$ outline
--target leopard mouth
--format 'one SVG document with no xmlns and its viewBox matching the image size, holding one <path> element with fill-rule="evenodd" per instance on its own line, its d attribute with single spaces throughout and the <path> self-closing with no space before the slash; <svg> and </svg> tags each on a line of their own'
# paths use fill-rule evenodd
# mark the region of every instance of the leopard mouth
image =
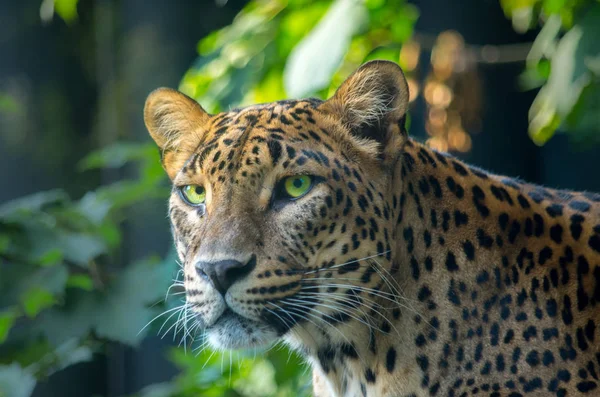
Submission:
<svg viewBox="0 0 600 397">
<path fill-rule="evenodd" d="M 264 323 L 249 319 L 227 308 L 218 319 L 215 323 L 205 329 L 209 343 L 216 349 L 246 349 L 254 347 L 265 347 L 273 343 L 278 337 L 276 330 Z"/>
</svg>

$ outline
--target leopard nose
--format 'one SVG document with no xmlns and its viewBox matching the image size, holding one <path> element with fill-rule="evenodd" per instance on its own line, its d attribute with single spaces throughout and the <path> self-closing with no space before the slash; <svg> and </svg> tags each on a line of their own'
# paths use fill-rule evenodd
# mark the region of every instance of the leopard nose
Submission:
<svg viewBox="0 0 600 397">
<path fill-rule="evenodd" d="M 256 265 L 256 256 L 254 255 L 245 263 L 234 259 L 230 259 L 215 261 L 198 261 L 196 264 L 196 270 L 200 277 L 207 279 L 219 292 L 222 295 L 237 281 L 241 279 L 252 271 Z"/>
</svg>

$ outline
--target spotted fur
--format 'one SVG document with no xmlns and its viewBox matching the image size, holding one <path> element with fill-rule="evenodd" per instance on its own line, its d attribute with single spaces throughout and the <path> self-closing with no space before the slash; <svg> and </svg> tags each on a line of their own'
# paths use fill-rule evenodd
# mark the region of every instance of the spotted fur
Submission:
<svg viewBox="0 0 600 397">
<path fill-rule="evenodd" d="M 377 61 L 365 64 L 340 87 L 334 97 L 324 102 L 317 100 L 282 101 L 211 115 L 186 96 L 164 88 L 150 95 L 144 114 L 148 128 L 163 153 L 163 164 L 174 185 L 170 206 L 173 235 L 184 271 L 187 300 L 214 349 L 233 349 L 264 345 L 281 338 L 312 363 L 315 396 L 561 396 L 600 395 L 600 194 L 551 190 L 482 171 L 445 154 L 438 153 L 408 138 L 404 126 L 408 92 L 401 70 L 393 63 Z M 245 264 L 226 291 L 217 289 L 196 264 L 232 261 Z M 309 194 L 297 200 L 280 199 L 276 195 L 278 180 L 297 174 L 313 175 L 316 182 Z M 199 184 L 206 188 L 206 206 L 191 207 L 180 198 L 179 186 Z"/>
</svg>

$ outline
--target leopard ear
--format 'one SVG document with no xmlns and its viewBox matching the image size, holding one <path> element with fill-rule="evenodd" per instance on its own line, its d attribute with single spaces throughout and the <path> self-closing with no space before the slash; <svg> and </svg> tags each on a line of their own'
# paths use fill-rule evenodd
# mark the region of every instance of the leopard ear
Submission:
<svg viewBox="0 0 600 397">
<path fill-rule="evenodd" d="M 196 101 L 177 91 L 166 88 L 159 88 L 151 93 L 146 100 L 144 111 L 144 118 L 145 124 L 151 136 L 158 146 L 161 152 L 161 158 L 163 167 L 172 180 L 177 173 L 196 149 L 200 142 L 204 128 L 210 116 Z"/>
<path fill-rule="evenodd" d="M 339 117 L 344 125 L 348 128 L 351 134 L 357 138 L 375 141 L 381 146 L 389 143 L 390 139 L 396 138 L 396 142 L 406 140 L 406 132 L 404 127 L 409 95 L 407 82 L 401 69 L 397 64 L 389 61 L 376 60 L 365 63 L 344 81 L 333 96 L 322 105 L 324 110 Z"/>
</svg>

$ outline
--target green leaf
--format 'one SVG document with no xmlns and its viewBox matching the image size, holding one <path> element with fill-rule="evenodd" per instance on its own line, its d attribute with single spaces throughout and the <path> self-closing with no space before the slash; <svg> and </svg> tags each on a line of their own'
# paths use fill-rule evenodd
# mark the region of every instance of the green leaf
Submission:
<svg viewBox="0 0 600 397">
<path fill-rule="evenodd" d="M 78 15 L 77 8 L 78 0 L 54 0 L 55 11 L 65 22 L 70 23 L 76 20 Z"/>
<path fill-rule="evenodd" d="M 364 61 L 374 60 L 376 59 L 393 61 L 394 62 L 398 62 L 399 58 L 400 49 L 398 48 L 381 47 L 376 49 L 369 54 L 367 56 Z"/>
<path fill-rule="evenodd" d="M 555 41 L 560 31 L 561 25 L 561 20 L 559 15 L 551 15 L 545 23 L 540 32 L 536 37 L 527 56 L 527 67 L 533 67 L 544 57 L 551 57 L 556 45 Z"/>
<path fill-rule="evenodd" d="M 0 345 L 6 340 L 11 329 L 19 315 L 19 312 L 17 308 L 9 308 L 0 312 Z"/>
<path fill-rule="evenodd" d="M 121 242 L 121 232 L 118 226 L 110 222 L 106 222 L 99 227 L 99 232 L 110 247 L 117 248 L 119 243 Z"/>
<path fill-rule="evenodd" d="M 287 94 L 292 97 L 306 97 L 328 86 L 333 75 L 340 65 L 349 46 L 353 36 L 365 26 L 367 19 L 367 10 L 363 2 L 356 0 L 337 0 L 318 24 L 293 50 L 287 60 L 284 72 L 284 84 Z"/>
<path fill-rule="evenodd" d="M 124 143 L 116 143 L 100 150 L 91 153 L 81 160 L 78 165 L 79 171 L 101 168 L 118 168 L 132 161 L 149 160 L 160 164 L 158 150 L 154 144 Z"/>
<path fill-rule="evenodd" d="M 86 266 L 93 259 L 106 252 L 106 245 L 102 239 L 92 234 L 74 233 L 62 233 L 57 236 L 59 247 L 60 245 L 65 253 L 65 258 L 81 266 Z"/>
<path fill-rule="evenodd" d="M 533 7 L 529 5 L 525 6 L 519 7 L 512 10 L 512 19 L 513 29 L 519 33 L 524 33 L 528 31 L 532 24 L 533 14 Z"/>
<path fill-rule="evenodd" d="M 38 263 L 42 266 L 52 266 L 62 262 L 63 258 L 62 250 L 58 249 L 51 249 L 40 257 L 38 261 Z"/>
<path fill-rule="evenodd" d="M 4 366 L 0 365 L 0 397 L 29 397 L 33 392 L 36 382 L 36 381 L 32 374 L 22 368 L 17 364 L 10 364 L 12 365 Z"/>
<path fill-rule="evenodd" d="M 9 216 L 18 211 L 39 211 L 48 206 L 66 202 L 69 200 L 66 193 L 59 189 L 47 191 L 37 193 L 24 197 L 10 201 L 0 206 L 0 218 Z"/>
<path fill-rule="evenodd" d="M 277 384 L 275 381 L 275 376 L 276 370 L 271 362 L 267 360 L 260 360 L 254 364 L 247 375 L 237 380 L 234 385 L 243 395 L 249 396 L 266 397 L 274 395 L 277 390 Z"/>
<path fill-rule="evenodd" d="M 40 360 L 35 364 L 41 365 L 42 363 L 43 367 L 38 369 L 44 376 L 49 376 L 53 373 L 61 370 L 67 367 L 78 363 L 90 361 L 93 357 L 93 352 L 91 347 L 86 345 L 82 345 L 82 341 L 75 338 L 67 341 L 52 351 L 50 355 L 46 355 L 45 360 Z"/>
<path fill-rule="evenodd" d="M 530 120 L 529 133 L 537 144 L 542 144 L 548 140 L 565 120 L 569 119 L 566 127 L 577 125 L 573 111 L 584 116 L 583 112 L 577 112 L 575 105 L 579 103 L 581 108 L 581 97 L 584 89 L 590 85 L 594 75 L 587 67 L 585 61 L 600 55 L 600 46 L 596 43 L 600 35 L 600 3 L 595 3 L 560 40 L 552 56 L 550 73 L 546 84 L 537 95 L 530 109 L 529 116 Z M 590 122 L 583 124 L 596 131 L 600 131 L 600 126 L 594 123 L 593 116 Z M 597 112 L 596 101 L 590 101 L 591 106 L 588 111 Z"/>
<path fill-rule="evenodd" d="M 36 261 L 51 251 L 57 250 L 63 253 L 64 259 L 80 266 L 87 266 L 90 261 L 102 254 L 106 253 L 107 249 L 106 245 L 100 236 L 92 233 L 76 232 L 68 231 L 56 227 L 51 224 L 40 223 L 33 219 L 22 221 L 21 226 L 24 227 L 28 244 L 30 245 L 29 252 L 25 252 L 32 260 Z"/>
<path fill-rule="evenodd" d="M 574 137 L 583 140 L 592 141 L 596 143 L 600 142 L 600 79 L 597 81 L 590 82 L 583 90 L 577 102 L 573 108 L 566 121 L 570 133 L 575 133 Z"/>
<path fill-rule="evenodd" d="M 163 262 L 159 263 L 150 260 L 138 262 L 128 266 L 106 289 L 103 293 L 97 292 L 87 293 L 80 296 L 72 307 L 47 311 L 42 314 L 38 325 L 40 331 L 46 334 L 50 342 L 54 344 L 59 344 L 66 340 L 75 337 L 80 339 L 93 330 L 100 337 L 118 341 L 126 344 L 135 345 L 141 341 L 147 331 L 140 332 L 156 313 L 156 309 L 151 306 L 163 299 L 176 265 L 173 253 Z"/>
<path fill-rule="evenodd" d="M 537 65 L 536 69 L 538 73 L 538 74 L 542 79 L 546 79 L 549 77 L 551 70 L 551 65 L 550 61 L 543 59 L 545 60 L 540 60 L 540 61 Z"/>
<path fill-rule="evenodd" d="M 101 196 L 102 189 L 107 189 L 108 187 L 100 188 L 100 192 L 87 192 L 80 200 L 77 204 L 77 209 L 82 213 L 86 214 L 91 221 L 96 224 L 102 223 L 106 218 L 112 208 L 112 204 L 110 200 Z"/>
<path fill-rule="evenodd" d="M 28 290 L 22 297 L 22 303 L 24 311 L 26 315 L 32 318 L 34 317 L 43 310 L 51 306 L 56 302 L 55 297 L 51 293 L 44 289 L 38 287 Z"/>
<path fill-rule="evenodd" d="M 30 300 L 27 305 L 31 307 L 33 313 L 39 303 L 43 305 L 46 299 L 45 295 L 57 296 L 63 294 L 68 276 L 67 267 L 61 264 L 50 267 L 40 267 L 22 264 L 12 266 L 2 267 L 0 275 L 0 290 L 2 290 L 0 304 L 5 305 L 10 305 L 25 304 L 25 301 Z M 43 288 L 43 292 L 38 292 L 35 290 Z M 33 296 L 29 296 L 33 290 Z"/>
<path fill-rule="evenodd" d="M 554 14 L 559 12 L 564 8 L 567 1 L 568 0 L 544 0 L 543 3 L 543 8 L 544 12 L 548 15 Z"/>
<path fill-rule="evenodd" d="M 146 201 L 152 199 L 167 199 L 171 190 L 169 187 L 159 185 L 153 182 L 148 183 L 144 181 L 126 181 L 117 182 L 99 189 L 92 195 L 89 194 L 85 196 L 86 200 L 81 202 L 81 209 L 90 208 L 95 212 L 90 215 L 94 221 L 102 221 L 109 211 L 126 207 L 142 200 Z"/>
<path fill-rule="evenodd" d="M 0 234 L 0 253 L 3 253 L 7 251 L 10 245 L 11 240 L 8 234 Z"/>
<path fill-rule="evenodd" d="M 73 274 L 67 279 L 66 286 L 72 288 L 77 288 L 82 289 L 88 291 L 92 291 L 94 288 L 93 279 L 92 281 L 91 277 L 85 274 Z"/>
</svg>

